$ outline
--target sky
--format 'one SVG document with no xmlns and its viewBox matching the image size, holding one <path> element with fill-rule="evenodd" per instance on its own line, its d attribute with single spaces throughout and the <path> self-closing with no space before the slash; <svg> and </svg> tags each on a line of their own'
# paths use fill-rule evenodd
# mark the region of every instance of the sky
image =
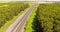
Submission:
<svg viewBox="0 0 60 32">
<path fill-rule="evenodd" d="M 0 0 L 3 1 L 60 1 L 60 0 Z"/>
</svg>

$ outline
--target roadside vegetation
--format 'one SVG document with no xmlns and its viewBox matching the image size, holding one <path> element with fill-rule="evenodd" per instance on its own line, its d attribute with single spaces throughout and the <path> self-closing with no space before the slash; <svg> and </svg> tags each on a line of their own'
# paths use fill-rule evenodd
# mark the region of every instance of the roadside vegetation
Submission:
<svg viewBox="0 0 60 32">
<path fill-rule="evenodd" d="M 47 4 L 40 4 L 37 10 L 38 12 L 38 18 L 41 26 L 39 26 L 43 29 L 40 29 L 44 32 L 60 32 L 60 4 L 53 3 L 49 3 Z"/>
<path fill-rule="evenodd" d="M 36 32 L 35 28 L 36 28 L 37 22 L 35 22 L 33 21 L 37 19 L 35 18 L 36 16 L 37 8 L 36 6 L 30 17 L 25 28 L 25 32 Z M 34 27 L 34 26 L 35 26 L 36 27 Z"/>
<path fill-rule="evenodd" d="M 10 2 L 5 4 L 3 3 L 1 4 L 7 5 L 9 6 L 4 6 L 0 7 L 0 32 L 4 32 L 12 23 L 14 23 L 15 20 L 23 13 L 28 9 L 28 7 L 32 5 L 33 4 L 29 5 L 28 3 L 22 2 L 12 2 L 10 4 Z M 24 12 L 24 10 L 25 10 L 25 11 Z"/>
<path fill-rule="evenodd" d="M 44 4 L 39 4 L 39 6 L 35 9 L 27 23 L 27 24 L 25 28 L 25 32 L 60 32 L 60 4 L 54 3 L 46 3 Z"/>
</svg>

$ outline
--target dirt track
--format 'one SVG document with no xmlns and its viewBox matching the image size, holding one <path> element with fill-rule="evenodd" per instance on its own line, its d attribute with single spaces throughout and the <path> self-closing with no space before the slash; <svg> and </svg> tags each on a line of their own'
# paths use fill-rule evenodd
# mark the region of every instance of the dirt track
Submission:
<svg viewBox="0 0 60 32">
<path fill-rule="evenodd" d="M 17 19 L 13 24 L 9 26 L 7 30 L 4 32 L 24 32 L 24 28 L 27 22 L 27 21 L 29 18 L 31 14 L 34 10 L 34 8 L 38 5 L 36 4 L 35 4 L 32 6 L 24 13 L 19 17 Z"/>
</svg>

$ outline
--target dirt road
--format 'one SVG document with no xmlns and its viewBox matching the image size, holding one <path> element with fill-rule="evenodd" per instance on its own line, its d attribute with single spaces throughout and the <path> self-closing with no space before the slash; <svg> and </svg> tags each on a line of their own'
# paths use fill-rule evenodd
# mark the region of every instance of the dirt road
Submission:
<svg viewBox="0 0 60 32">
<path fill-rule="evenodd" d="M 29 18 L 31 14 L 34 10 L 34 8 L 38 5 L 36 4 L 33 5 L 24 13 L 19 17 L 17 19 L 13 24 L 9 26 L 7 30 L 4 32 L 24 32 L 24 28 L 27 22 L 27 21 Z"/>
</svg>

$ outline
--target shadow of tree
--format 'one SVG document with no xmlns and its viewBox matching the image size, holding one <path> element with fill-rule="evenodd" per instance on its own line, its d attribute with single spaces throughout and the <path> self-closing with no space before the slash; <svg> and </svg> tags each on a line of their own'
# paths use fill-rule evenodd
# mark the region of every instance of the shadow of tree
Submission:
<svg viewBox="0 0 60 32">
<path fill-rule="evenodd" d="M 32 29 L 35 30 L 31 32 L 43 32 L 41 26 L 41 24 L 38 19 L 38 11 L 35 12 L 36 14 L 32 24 Z"/>
</svg>

